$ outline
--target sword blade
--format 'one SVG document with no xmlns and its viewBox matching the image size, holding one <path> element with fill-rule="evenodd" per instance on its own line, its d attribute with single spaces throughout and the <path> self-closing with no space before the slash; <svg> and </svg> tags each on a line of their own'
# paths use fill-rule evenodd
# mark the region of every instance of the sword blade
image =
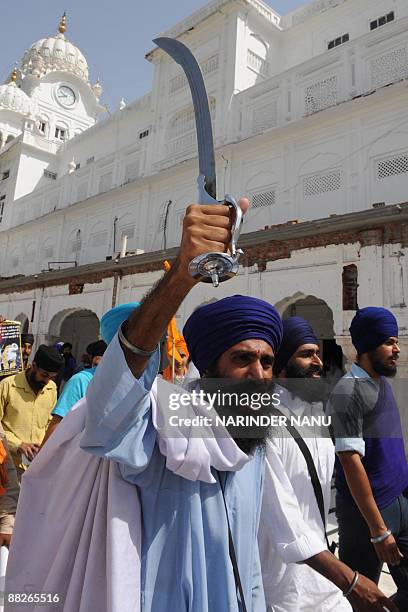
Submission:
<svg viewBox="0 0 408 612">
<path fill-rule="evenodd" d="M 195 115 L 198 148 L 199 170 L 200 175 L 204 177 L 204 186 L 206 191 L 212 198 L 216 199 L 216 182 L 215 159 L 213 139 L 212 126 L 207 94 L 201 70 L 193 54 L 187 46 L 177 40 L 165 37 L 160 37 L 152 41 L 174 59 L 182 68 L 187 78 L 190 87 Z"/>
</svg>

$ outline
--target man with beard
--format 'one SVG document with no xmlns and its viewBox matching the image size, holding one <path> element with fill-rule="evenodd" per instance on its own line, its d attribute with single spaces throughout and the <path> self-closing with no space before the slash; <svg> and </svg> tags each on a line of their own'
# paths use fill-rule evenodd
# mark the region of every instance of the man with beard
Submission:
<svg viewBox="0 0 408 612">
<path fill-rule="evenodd" d="M 154 350 L 181 301 L 195 283 L 185 268 L 196 250 L 187 243 L 181 250 L 181 262 L 173 267 L 121 329 L 120 336 L 114 338 L 96 372 L 87 394 L 87 423 L 81 445 L 83 449 L 118 462 L 124 479 L 136 485 L 140 497 L 142 516 L 142 552 L 141 583 L 142 609 L 146 612 L 161 612 L 166 608 L 180 612 L 266 612 L 256 536 L 261 503 L 264 459 L 263 449 L 253 440 L 246 455 L 231 438 L 228 454 L 223 455 L 227 440 L 217 440 L 220 450 L 207 476 L 200 466 L 195 476 L 184 477 L 170 470 L 158 444 L 152 418 L 150 389 L 157 374 L 159 362 L 158 351 Z M 272 378 L 273 359 L 281 338 L 282 324 L 277 311 L 265 301 L 245 296 L 232 296 L 196 309 L 182 330 L 189 352 L 202 377 L 213 373 L 220 379 L 248 380 L 261 382 Z M 196 455 L 207 455 L 210 441 L 198 439 L 201 433 L 198 428 L 188 440 L 190 462 L 196 461 Z M 138 355 L 127 348 L 128 343 L 136 344 L 137 351 L 153 352 L 149 360 L 132 360 Z M 215 206 L 207 207 L 207 215 L 217 207 L 220 218 L 228 208 Z M 210 225 L 207 230 L 211 237 L 214 229 Z M 160 385 L 170 386 L 165 380 Z"/>
<path fill-rule="evenodd" d="M 280 385 L 280 411 L 286 416 L 290 425 L 290 417 L 299 418 L 321 417 L 321 425 L 300 425 L 290 434 L 286 427 L 272 429 L 266 445 L 266 457 L 267 461 L 263 503 L 259 534 L 259 542 L 266 602 L 269 610 L 276 612 L 308 612 L 314 609 L 322 611 L 351 611 L 350 603 L 357 609 L 382 608 L 383 596 L 374 584 L 363 576 L 355 578 L 355 572 L 337 559 L 329 550 L 325 530 L 331 495 L 331 482 L 335 458 L 334 447 L 327 427 L 324 423 L 322 405 L 324 386 L 321 379 L 323 368 L 317 339 L 309 323 L 300 317 L 291 317 L 283 321 L 283 339 L 274 363 L 274 373 Z M 298 436 L 306 446 L 309 458 L 313 462 L 321 497 L 318 503 L 305 455 L 292 435 Z"/>
<path fill-rule="evenodd" d="M 165 393 L 180 395 L 184 390 L 157 377 L 160 358 L 157 348 L 168 324 L 197 282 L 187 271 L 192 259 L 209 251 L 226 252 L 231 240 L 231 213 L 227 205 L 190 205 L 184 220 L 182 242 L 176 263 L 144 299 L 139 309 L 124 317 L 98 368 L 84 398 L 71 410 L 35 460 L 23 481 L 14 542 L 9 559 L 5 591 L 14 592 L 34 587 L 36 591 L 59 593 L 66 612 L 127 610 L 149 612 L 266 612 L 257 540 L 265 461 L 264 450 L 257 444 L 248 455 L 242 451 L 225 430 L 220 437 L 211 427 L 196 430 L 187 424 L 185 431 L 175 429 L 173 436 L 164 436 L 161 426 L 173 413 Z M 191 356 L 202 377 L 213 369 L 218 377 L 261 382 L 271 379 L 274 356 L 282 336 L 282 323 L 275 309 L 264 300 L 235 295 L 197 309 L 183 331 Z M 39 520 L 40 541 L 24 528 L 24 516 L 34 506 L 33 519 Z M 42 554 L 34 568 L 20 566 L 29 551 L 40 549 Z M 248 201 L 240 202 L 247 209 Z"/>
<path fill-rule="evenodd" d="M 31 355 L 34 342 L 34 338 L 33 334 L 29 333 L 21 333 L 21 344 L 23 364 L 23 369 L 26 370 L 29 368 L 29 359 Z"/>
<path fill-rule="evenodd" d="M 8 377 L 0 383 L 0 420 L 3 426 L 10 451 L 20 478 L 28 464 L 35 456 L 43 439 L 50 418 L 50 414 L 57 401 L 57 389 L 54 381 L 64 363 L 63 359 L 55 348 L 41 345 L 36 352 L 32 365 L 28 369 L 13 376 Z"/>
<path fill-rule="evenodd" d="M 336 451 L 338 456 L 336 477 L 337 497 L 336 509 L 339 525 L 339 557 L 354 569 L 365 574 L 378 583 L 383 562 L 387 563 L 398 589 L 393 601 L 402 612 L 408 609 L 408 471 L 398 407 L 391 387 L 387 379 L 396 375 L 400 350 L 398 342 L 398 324 L 393 314 L 385 308 L 369 307 L 358 310 L 350 326 L 351 338 L 357 352 L 357 359 L 350 371 L 339 381 L 330 398 L 329 411 L 332 415 L 336 441 Z"/>
<path fill-rule="evenodd" d="M 231 438 L 201 438 L 199 430 L 190 432 L 186 439 L 185 464 L 197 465 L 186 477 L 182 465 L 169 467 L 164 445 L 160 445 L 152 411 L 152 396 L 149 392 L 157 376 L 160 359 L 157 347 L 171 320 L 186 297 L 197 283 L 187 269 L 193 257 L 211 251 L 225 251 L 231 240 L 230 210 L 226 205 L 189 206 L 184 220 L 182 241 L 177 261 L 120 329 L 108 348 L 87 392 L 86 428 L 80 445 L 84 450 L 118 463 L 123 479 L 136 485 L 140 500 L 142 519 L 141 582 L 141 606 L 144 612 L 162 612 L 166 609 L 182 612 L 266 612 L 256 536 L 261 503 L 264 457 L 262 449 L 254 448 L 251 454 L 244 454 Z M 243 296 L 233 296 L 204 306 L 194 312 L 183 331 L 192 360 L 202 376 L 214 367 L 219 378 L 262 380 L 271 378 L 274 355 L 281 341 L 282 323 L 276 311 L 268 302 Z M 155 384 L 180 390 L 159 378 Z M 241 202 L 246 210 L 249 203 L 245 200 Z M 162 411 L 169 413 L 168 402 Z"/>
</svg>

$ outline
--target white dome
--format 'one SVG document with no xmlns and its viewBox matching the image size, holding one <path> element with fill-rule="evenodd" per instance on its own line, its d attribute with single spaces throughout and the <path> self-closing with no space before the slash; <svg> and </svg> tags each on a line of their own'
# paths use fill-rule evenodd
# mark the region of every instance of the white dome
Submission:
<svg viewBox="0 0 408 612">
<path fill-rule="evenodd" d="M 66 39 L 63 33 L 60 33 L 55 36 L 40 40 L 32 45 L 30 49 L 26 51 L 22 59 L 21 66 L 21 70 L 23 74 L 32 74 L 36 76 L 41 77 L 50 72 L 60 70 L 74 74 L 88 82 L 88 66 L 85 58 L 79 49 Z"/>
<path fill-rule="evenodd" d="M 0 86 L 0 110 L 5 109 L 27 116 L 35 112 L 33 101 L 13 82 Z"/>
</svg>

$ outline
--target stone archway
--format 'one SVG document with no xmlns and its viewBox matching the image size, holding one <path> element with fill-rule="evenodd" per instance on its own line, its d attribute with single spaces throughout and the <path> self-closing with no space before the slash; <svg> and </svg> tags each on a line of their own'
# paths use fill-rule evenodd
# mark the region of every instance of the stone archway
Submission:
<svg viewBox="0 0 408 612">
<path fill-rule="evenodd" d="M 77 308 L 71 308 L 59 312 L 51 320 L 49 328 L 49 341 L 53 343 L 60 341 L 66 342 L 70 342 L 73 346 L 72 352 L 78 361 L 81 357 L 89 343 L 99 338 L 99 320 L 96 314 L 92 310 Z"/>
<path fill-rule="evenodd" d="M 324 300 L 318 298 L 312 295 L 308 295 L 298 292 L 291 297 L 281 300 L 276 306 L 283 319 L 293 316 L 298 316 L 302 317 L 308 321 L 312 327 L 319 341 L 322 358 L 326 373 L 338 377 L 344 370 L 346 360 L 343 354 L 342 348 L 336 341 L 334 333 L 334 324 L 333 313 L 331 309 Z"/>
<path fill-rule="evenodd" d="M 19 321 L 21 324 L 21 333 L 28 333 L 29 329 L 29 320 L 28 316 L 23 313 L 19 313 L 14 319 L 15 321 Z"/>
</svg>

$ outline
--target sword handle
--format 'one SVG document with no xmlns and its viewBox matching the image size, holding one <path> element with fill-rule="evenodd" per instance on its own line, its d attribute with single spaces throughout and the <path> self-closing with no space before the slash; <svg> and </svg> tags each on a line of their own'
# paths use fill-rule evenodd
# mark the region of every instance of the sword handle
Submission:
<svg viewBox="0 0 408 612">
<path fill-rule="evenodd" d="M 236 275 L 239 266 L 238 261 L 242 251 L 237 248 L 237 244 L 241 230 L 243 215 L 242 211 L 236 201 L 232 196 L 227 194 L 223 202 L 221 202 L 212 197 L 205 189 L 205 177 L 201 174 L 198 178 L 198 192 L 200 204 L 224 204 L 234 209 L 235 217 L 232 229 L 231 244 L 231 254 L 210 252 L 196 257 L 189 263 L 189 272 L 195 278 L 203 282 L 212 282 L 214 287 L 218 287 L 219 283 L 224 281 Z"/>
</svg>

